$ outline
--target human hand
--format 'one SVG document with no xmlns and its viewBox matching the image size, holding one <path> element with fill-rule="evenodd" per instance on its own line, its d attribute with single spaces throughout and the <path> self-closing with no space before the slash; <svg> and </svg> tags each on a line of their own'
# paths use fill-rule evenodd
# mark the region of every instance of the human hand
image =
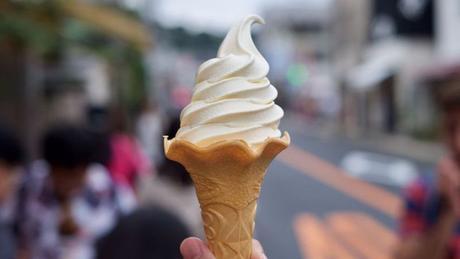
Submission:
<svg viewBox="0 0 460 259">
<path fill-rule="evenodd" d="M 450 206 L 449 207 L 455 215 L 460 216 L 460 170 L 457 165 L 453 159 L 449 157 L 444 157 L 438 164 L 438 187 L 440 192 L 444 194 L 448 201 Z"/>
<path fill-rule="evenodd" d="M 180 248 L 181 253 L 184 259 L 216 259 L 207 246 L 203 241 L 195 237 L 191 237 L 184 240 L 181 245 Z M 253 239 L 253 249 L 251 259 L 267 259 L 267 258 L 260 243 L 257 240 Z"/>
</svg>

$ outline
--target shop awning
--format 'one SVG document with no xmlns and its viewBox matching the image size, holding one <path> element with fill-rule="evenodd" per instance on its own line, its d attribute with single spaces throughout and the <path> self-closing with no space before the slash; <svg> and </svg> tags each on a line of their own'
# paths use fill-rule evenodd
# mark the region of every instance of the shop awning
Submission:
<svg viewBox="0 0 460 259">
<path fill-rule="evenodd" d="M 351 69 L 346 78 L 347 84 L 350 88 L 359 91 L 364 91 L 371 90 L 378 86 L 380 82 L 395 74 L 400 68 L 404 55 L 404 47 L 394 42 L 389 42 L 374 46 L 368 52 L 368 54 L 364 62 Z"/>
</svg>

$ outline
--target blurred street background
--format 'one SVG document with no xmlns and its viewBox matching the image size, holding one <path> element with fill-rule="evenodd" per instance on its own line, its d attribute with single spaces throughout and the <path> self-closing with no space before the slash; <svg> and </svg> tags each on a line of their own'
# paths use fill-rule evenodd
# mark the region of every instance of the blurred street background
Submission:
<svg viewBox="0 0 460 259">
<path fill-rule="evenodd" d="M 182 167 L 165 160 L 162 147 L 163 135 L 175 136 L 180 110 L 190 102 L 197 68 L 203 62 L 216 56 L 217 49 L 230 26 L 249 14 L 258 14 L 266 20 L 266 26 L 254 25 L 253 36 L 256 45 L 270 65 L 269 79 L 279 92 L 277 102 L 286 112 L 279 128 L 290 133 L 293 142 L 270 166 L 264 183 L 258 208 L 255 233 L 270 258 L 390 258 L 398 237 L 398 224 L 404 204 L 402 196 L 403 188 L 420 177 L 434 178 L 436 161 L 445 153 L 442 143 L 440 113 L 433 96 L 432 87 L 460 71 L 460 1 L 454 0 L 238 0 L 228 1 L 196 0 L 1 0 L 0 5 L 0 123 L 12 129 L 24 147 L 23 172 L 33 171 L 37 161 L 44 160 L 42 135 L 57 125 L 78 125 L 107 138 L 113 155 L 126 159 L 125 151 L 136 154 L 128 180 L 122 178 L 124 165 L 101 162 L 125 195 L 123 201 L 125 213 L 153 206 L 161 207 L 184 224 L 189 234 L 203 237 L 198 206 L 190 180 Z M 83 253 L 73 246 L 69 255 L 56 258 L 93 258 L 96 252 L 90 249 Z M 99 236 L 111 231 L 113 224 Z"/>
</svg>

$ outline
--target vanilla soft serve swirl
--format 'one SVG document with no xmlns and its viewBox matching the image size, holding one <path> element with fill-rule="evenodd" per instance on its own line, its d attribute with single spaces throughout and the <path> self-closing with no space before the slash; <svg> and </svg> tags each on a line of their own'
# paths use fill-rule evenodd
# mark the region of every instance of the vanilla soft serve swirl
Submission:
<svg viewBox="0 0 460 259">
<path fill-rule="evenodd" d="M 203 63 L 198 70 L 192 101 L 181 113 L 181 127 L 176 136 L 177 138 L 187 140 L 199 146 L 206 146 L 224 140 L 243 140 L 252 145 L 260 144 L 269 138 L 282 136 L 278 126 L 283 114 L 283 110 L 273 102 L 277 96 L 277 91 L 266 77 L 269 70 L 269 65 L 254 45 L 251 35 L 251 25 L 256 22 L 261 24 L 265 23 L 260 16 L 249 16 L 230 30 L 221 45 L 218 52 L 217 57 Z"/>
</svg>

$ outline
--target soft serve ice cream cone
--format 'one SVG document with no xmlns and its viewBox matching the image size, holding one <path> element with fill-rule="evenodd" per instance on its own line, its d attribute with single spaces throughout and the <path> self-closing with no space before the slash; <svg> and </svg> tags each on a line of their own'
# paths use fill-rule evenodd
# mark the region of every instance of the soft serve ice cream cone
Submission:
<svg viewBox="0 0 460 259">
<path fill-rule="evenodd" d="M 211 250 L 217 259 L 231 259 L 235 258 L 250 259 L 256 206 L 266 169 L 275 156 L 289 145 L 290 140 L 287 132 L 282 135 L 278 127 L 283 111 L 274 101 L 278 93 L 266 77 L 269 69 L 268 64 L 256 48 L 251 37 L 251 25 L 256 22 L 264 24 L 263 19 L 258 16 L 249 16 L 230 30 L 223 42 L 216 57 L 203 63 L 198 70 L 192 101 L 181 113 L 181 126 L 174 139 L 170 140 L 165 137 L 165 153 L 168 158 L 180 162 L 192 176 L 201 207 L 206 236 Z"/>
</svg>

